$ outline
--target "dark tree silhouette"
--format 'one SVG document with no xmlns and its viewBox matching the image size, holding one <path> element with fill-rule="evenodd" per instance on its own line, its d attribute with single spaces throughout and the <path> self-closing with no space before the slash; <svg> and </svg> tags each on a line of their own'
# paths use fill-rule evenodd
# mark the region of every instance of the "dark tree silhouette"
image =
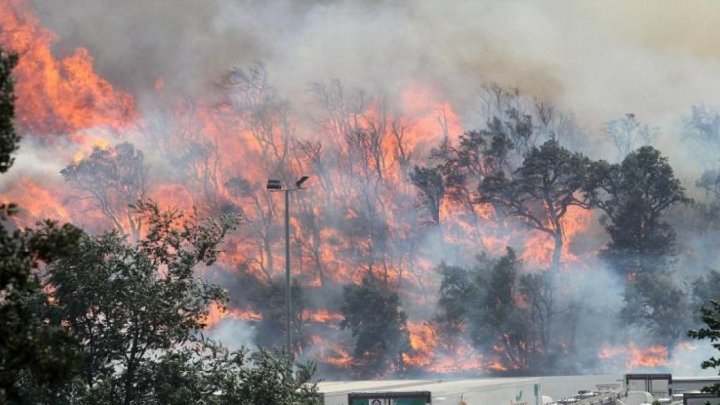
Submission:
<svg viewBox="0 0 720 405">
<path fill-rule="evenodd" d="M 135 148 L 132 144 L 126 142 L 107 149 L 95 147 L 89 156 L 71 164 L 61 171 L 62 177 L 68 182 L 91 198 L 96 207 L 108 218 L 119 232 L 126 233 L 135 241 L 139 240 L 143 224 L 142 218 L 137 216 L 131 206 L 144 198 L 146 192 L 147 170 L 143 152 Z"/>
<path fill-rule="evenodd" d="M 19 138 L 15 130 L 13 121 L 15 114 L 15 105 L 14 82 L 12 75 L 12 70 L 16 66 L 18 59 L 16 54 L 7 54 L 0 47 L 0 173 L 6 172 L 12 165 L 14 160 L 12 156 L 16 149 Z"/>
<path fill-rule="evenodd" d="M 400 308 L 400 300 L 397 293 L 389 289 L 381 282 L 369 274 L 363 280 L 361 285 L 348 285 L 343 288 L 343 304 L 341 308 L 341 312 L 344 318 L 340 325 L 344 329 L 349 329 L 355 341 L 355 347 L 353 353 L 354 361 L 358 374 L 365 376 L 381 374 L 395 361 L 401 358 L 401 354 L 409 350 L 409 339 L 406 324 L 406 315 Z"/>
<path fill-rule="evenodd" d="M 621 274 L 626 276 L 641 272 L 652 272 L 665 270 L 674 257 L 676 246 L 675 234 L 671 226 L 662 220 L 662 213 L 673 205 L 686 203 L 690 201 L 685 195 L 684 188 L 674 174 L 671 166 L 658 150 L 650 146 L 644 146 L 631 153 L 619 164 L 612 164 L 602 161 L 593 164 L 592 174 L 589 181 L 588 192 L 593 205 L 601 209 L 609 221 L 605 227 L 612 239 L 607 247 L 601 252 L 601 256 Z"/>
<path fill-rule="evenodd" d="M 561 146 L 554 140 L 549 140 L 539 147 L 531 148 L 521 166 L 514 172 L 511 179 L 502 171 L 494 173 L 483 180 L 478 189 L 479 195 L 477 203 L 491 204 L 499 211 L 518 219 L 531 228 L 548 234 L 553 238 L 554 244 L 551 268 L 555 273 L 559 270 L 564 237 L 562 219 L 567 213 L 570 206 L 590 208 L 590 201 L 582 194 L 590 166 L 589 159 L 578 153 L 573 153 Z"/>
<path fill-rule="evenodd" d="M 77 251 L 82 232 L 69 224 L 60 225 L 49 220 L 38 224 L 38 229 L 12 229 L 9 221 L 17 212 L 18 207 L 11 202 L 0 206 L 0 331 L 0 403 L 10 402 L 25 403 L 22 393 L 27 380 L 36 379 L 43 382 L 43 387 L 46 391 L 56 389 L 74 375 L 78 365 L 77 342 L 64 328 L 49 324 L 46 319 L 38 315 L 34 310 L 44 299 L 38 275 L 42 269 L 63 257 Z M 15 132 L 13 121 L 15 100 L 11 72 L 17 61 L 17 56 L 6 54 L 0 47 L 0 173 L 5 173 L 13 164 L 13 154 L 17 149 L 18 138 Z"/>
</svg>

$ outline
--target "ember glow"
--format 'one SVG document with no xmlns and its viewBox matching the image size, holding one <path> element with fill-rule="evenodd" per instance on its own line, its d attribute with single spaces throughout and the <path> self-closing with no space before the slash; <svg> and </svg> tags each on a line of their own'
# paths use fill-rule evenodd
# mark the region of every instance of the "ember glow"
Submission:
<svg viewBox="0 0 720 405">
<path fill-rule="evenodd" d="M 668 365 L 668 348 L 658 345 L 646 347 L 639 347 L 635 342 L 631 341 L 625 346 L 615 346 L 605 345 L 598 354 L 598 358 L 602 360 L 620 360 L 625 362 L 625 367 L 629 370 L 639 370 L 651 369 Z"/>
<path fill-rule="evenodd" d="M 407 333 L 410 347 L 400 354 L 397 367 L 376 376 L 402 372 L 441 374 L 483 374 L 524 373 L 531 366 L 524 354 L 547 344 L 569 357 L 569 345 L 582 352 L 583 339 L 592 340 L 581 359 L 599 370 L 609 363 L 629 370 L 668 368 L 669 348 L 656 344 L 607 342 L 607 335 L 594 337 L 588 324 L 579 337 L 555 324 L 558 342 L 545 343 L 541 331 L 533 330 L 520 353 L 509 353 L 499 341 L 482 352 L 469 340 L 449 346 L 432 320 L 437 300 L 439 263 L 472 264 L 480 253 L 499 256 L 510 246 L 517 250 L 525 274 L 540 274 L 551 267 L 555 242 L 550 234 L 531 229 L 477 201 L 477 182 L 455 192 L 457 198 L 439 197 L 434 213 L 419 204 L 419 192 L 410 179 L 414 168 L 430 160 L 436 148 L 457 145 L 462 134 L 485 125 L 498 107 L 490 98 L 476 97 L 473 90 L 495 79 L 529 87 L 529 97 L 509 97 L 516 106 L 531 105 L 548 96 L 564 108 L 578 96 L 558 95 L 562 86 L 574 87 L 577 73 L 571 68 L 567 84 L 551 77 L 540 68 L 506 76 L 507 65 L 522 51 L 489 58 L 481 51 L 483 61 L 452 45 L 454 36 L 443 31 L 437 43 L 424 37 L 421 48 L 434 53 L 410 67 L 382 69 L 377 82 L 361 80 L 387 62 L 385 45 L 378 44 L 378 59 L 362 74 L 343 82 L 322 74 L 304 76 L 313 67 L 299 66 L 297 75 L 271 55 L 286 52 L 290 60 L 315 51 L 294 44 L 290 49 L 251 50 L 272 61 L 267 65 L 255 64 L 251 53 L 218 68 L 212 63 L 183 63 L 148 72 L 145 80 L 142 72 L 116 72 L 104 62 L 107 78 L 97 72 L 105 51 L 94 57 L 88 49 L 63 38 L 45 26 L 27 0 L 6 0 L 0 3 L 0 46 L 21 56 L 16 70 L 17 126 L 25 142 L 20 148 L 39 152 L 37 164 L 0 184 L 0 203 L 12 201 L 24 207 L 15 224 L 24 228 L 43 218 L 73 222 L 94 233 L 115 227 L 129 235 L 142 231 L 117 193 L 130 192 L 125 181 L 104 200 L 63 180 L 60 169 L 88 160 L 95 149 L 116 153 L 114 148 L 126 142 L 141 150 L 147 166 L 147 181 L 133 191 L 166 207 L 197 208 L 202 214 L 237 213 L 243 218 L 239 231 L 229 236 L 216 266 L 202 271 L 231 290 L 229 308 L 213 305 L 204 322 L 210 332 L 226 319 L 255 324 L 272 322 L 247 290 L 284 280 L 283 202 L 281 193 L 267 193 L 264 182 L 275 177 L 290 185 L 301 174 L 311 175 L 308 189 L 291 193 L 291 265 L 293 277 L 304 290 L 307 305 L 298 316 L 307 329 L 298 351 L 334 371 L 353 368 L 352 336 L 338 325 L 343 321 L 338 294 L 344 284 L 359 283 L 369 273 L 397 291 L 408 316 Z M 560 222 L 562 240 L 560 272 L 569 279 L 551 299 L 573 301 L 572 310 L 587 310 L 595 305 L 617 309 L 617 295 L 604 301 L 603 291 L 589 293 L 593 288 L 619 290 L 619 281 L 609 276 L 597 256 L 607 240 L 597 212 L 572 205 Z M 554 122 L 554 129 L 573 127 L 567 143 L 594 143 L 570 114 Z M 331 46 L 311 27 L 302 35 L 342 54 L 346 44 Z M 579 102 L 580 116 L 593 125 L 598 120 L 585 100 Z M 541 305 L 514 291 L 512 297 L 522 309 Z M 337 58 L 335 74 L 356 71 Z M 664 106 L 651 109 L 648 115 L 665 119 Z M 465 41 L 483 43 L 489 38 L 472 34 Z M 402 49 L 390 48 L 393 58 L 403 59 Z M 276 32 L 269 36 L 286 39 L 294 34 Z M 429 18 L 433 11 L 424 5 L 419 12 Z M 609 95 L 596 89 L 598 100 Z M 228 23 L 218 17 L 215 27 Z M 309 13 L 308 21 L 323 16 Z M 145 61 L 139 59 L 137 70 L 141 71 Z M 184 88 L 186 77 L 195 81 Z"/>
<path fill-rule="evenodd" d="M 0 42 L 9 50 L 23 55 L 16 70 L 18 101 L 16 108 L 18 121 L 22 124 L 20 129 L 39 135 L 69 134 L 71 138 L 76 131 L 98 126 L 120 129 L 133 121 L 135 108 L 132 96 L 126 93 L 116 91 L 108 81 L 98 76 L 94 71 L 92 57 L 86 49 L 79 48 L 71 55 L 58 59 L 53 56 L 51 48 L 57 37 L 54 33 L 42 27 L 33 15 L 24 0 L 9 0 L 0 5 Z"/>
</svg>

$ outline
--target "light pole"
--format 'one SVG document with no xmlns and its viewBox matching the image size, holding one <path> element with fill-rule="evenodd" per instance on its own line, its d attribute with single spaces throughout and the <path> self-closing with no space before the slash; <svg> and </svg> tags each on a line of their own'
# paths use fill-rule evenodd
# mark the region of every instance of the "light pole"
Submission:
<svg viewBox="0 0 720 405">
<path fill-rule="evenodd" d="M 289 191 L 302 190 L 302 184 L 310 177 L 306 176 L 301 176 L 295 183 L 295 187 L 283 187 L 281 180 L 269 179 L 266 187 L 269 192 L 284 192 L 285 196 L 285 256 L 286 278 L 286 295 L 287 341 L 286 345 L 288 354 L 292 353 L 292 306 L 290 258 L 289 205 Z"/>
</svg>

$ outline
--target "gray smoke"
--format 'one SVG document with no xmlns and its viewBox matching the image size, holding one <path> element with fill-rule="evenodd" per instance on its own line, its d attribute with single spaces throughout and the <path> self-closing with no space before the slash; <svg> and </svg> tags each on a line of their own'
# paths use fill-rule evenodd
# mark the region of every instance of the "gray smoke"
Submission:
<svg viewBox="0 0 720 405">
<path fill-rule="evenodd" d="M 223 73 L 234 67 L 247 67 L 258 61 L 264 63 L 279 94 L 289 99 L 300 128 L 311 128 L 308 83 L 339 77 L 349 87 L 361 87 L 372 93 L 395 98 L 412 82 L 428 83 L 456 107 L 466 128 L 478 127 L 484 122 L 477 91 L 488 81 L 518 87 L 529 97 L 549 101 L 562 110 L 574 112 L 581 126 L 569 142 L 594 158 L 615 156 L 611 144 L 600 135 L 601 124 L 632 112 L 644 122 L 661 128 L 656 142 L 689 188 L 708 163 L 718 161 L 711 151 L 702 151 L 682 138 L 680 120 L 694 104 L 720 105 L 720 81 L 716 80 L 720 59 L 710 38 L 720 35 L 716 20 L 720 4 L 707 2 L 696 8 L 682 7 L 669 1 L 646 3 L 583 3 L 571 1 L 536 2 L 528 1 L 499 2 L 466 0 L 453 2 L 376 0 L 370 1 L 152 0 L 121 2 L 109 0 L 78 0 L 70 2 L 30 0 L 42 24 L 60 35 L 54 51 L 62 55 L 79 46 L 88 48 L 95 59 L 96 70 L 114 84 L 138 97 L 141 108 L 151 111 L 156 102 L 155 83 L 162 77 L 167 95 L 197 97 L 212 96 Z M 577 274 L 575 290 L 593 309 L 581 323 L 610 340 L 618 327 L 603 321 L 606 315 L 617 313 L 621 300 L 622 284 L 599 263 L 591 263 L 590 272 Z M 34 177 L 56 173 L 63 164 L 26 140 L 13 173 Z M 216 327 L 217 337 L 227 342 L 251 343 L 254 332 L 239 321 L 227 320 Z M 433 257 L 447 259 L 429 237 L 423 250 Z M 233 335 L 239 330 L 248 331 L 240 336 Z"/>
</svg>

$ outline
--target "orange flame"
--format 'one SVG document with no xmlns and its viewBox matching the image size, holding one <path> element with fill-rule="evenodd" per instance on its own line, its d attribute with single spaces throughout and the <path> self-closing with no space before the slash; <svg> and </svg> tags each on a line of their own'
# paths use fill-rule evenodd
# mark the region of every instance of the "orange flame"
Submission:
<svg viewBox="0 0 720 405">
<path fill-rule="evenodd" d="M 409 158 L 420 159 L 445 136 L 453 140 L 463 131 L 457 112 L 433 85 L 411 82 L 401 91 L 399 111 L 387 111 L 379 100 L 372 100 L 363 112 L 340 112 L 327 131 L 310 140 L 323 139 L 320 157 L 330 154 L 345 163 L 324 172 L 311 158 L 291 149 L 293 122 L 281 114 L 269 114 L 261 125 L 251 125 L 246 111 L 208 101 L 177 101 L 169 114 L 170 128 L 162 139 L 141 139 L 140 149 L 156 151 L 159 145 L 189 161 L 186 177 L 179 180 L 164 173 L 147 194 L 164 206 L 212 205 L 216 208 L 234 204 L 243 210 L 244 220 L 237 235 L 232 235 L 219 263 L 229 271 L 242 265 L 261 280 L 278 276 L 284 267 L 283 244 L 275 232 L 282 214 L 280 195 L 268 196 L 263 183 L 282 167 L 289 172 L 307 173 L 317 177 L 312 193 L 294 194 L 291 238 L 299 253 L 293 252 L 293 271 L 304 286 L 359 282 L 368 270 L 402 289 L 404 298 L 421 307 L 433 304 L 421 291 L 437 289 L 433 258 L 421 252 L 398 254 L 369 230 L 353 233 L 325 221 L 330 203 L 338 207 L 337 219 L 346 224 L 365 222 L 382 223 L 373 231 L 408 240 L 416 225 L 406 218 L 414 206 L 415 190 L 407 178 Z M 111 137 L 98 135 L 97 128 L 106 128 L 109 133 L 141 125 L 132 96 L 113 88 L 109 81 L 94 73 L 92 56 L 82 47 L 67 57 L 57 58 L 50 52 L 57 35 L 40 26 L 24 0 L 6 0 L 0 4 L 0 43 L 5 49 L 23 54 L 16 70 L 17 114 L 21 129 L 37 135 L 63 134 L 76 145 L 68 157 L 80 161 L 95 147 L 109 148 Z M 463 207 L 446 199 L 439 206 L 444 240 L 469 252 L 501 253 L 514 240 L 525 244 L 521 257 L 534 265 L 548 265 L 552 252 L 552 242 L 542 233 L 505 229 L 490 206 Z M 501 362 L 502 352 L 484 356 L 467 343 L 461 343 L 446 355 L 431 324 L 414 321 L 408 324 L 411 349 L 401 357 L 406 365 L 439 373 L 502 371 L 519 367 Z M 24 225 L 43 217 L 100 223 L 82 207 L 65 208 L 66 192 L 23 177 L 3 189 L 1 199 L 19 203 L 28 213 L 20 219 Z M 593 214 L 573 206 L 563 220 L 566 243 L 562 253 L 564 261 L 578 260 L 572 241 L 590 226 Z M 311 344 L 320 347 L 320 359 L 336 367 L 351 367 L 352 357 L 345 346 L 314 336 L 310 338 Z M 225 309 L 214 303 L 203 321 L 211 329 L 223 319 L 260 320 L 263 315 L 251 309 Z M 628 364 L 639 366 L 661 362 L 663 350 L 655 348 L 640 349 L 631 345 L 620 353 L 629 357 Z M 304 311 L 302 319 L 318 324 L 335 325 L 342 319 L 341 315 L 322 308 Z M 371 142 L 375 155 L 351 156 L 353 142 Z M 233 176 L 243 176 L 247 187 L 234 195 L 226 184 Z M 165 78 L 158 76 L 154 89 L 164 96 Z M 365 192 L 375 199 L 369 209 L 361 203 Z M 359 131 L 344 131 L 340 123 Z M 261 95 L 246 102 L 260 103 Z M 308 216 L 316 221 L 308 227 Z"/>
<path fill-rule="evenodd" d="M 668 351 L 667 347 L 661 345 L 657 345 L 646 347 L 640 347 L 633 341 L 629 341 L 626 346 L 612 346 L 607 344 L 603 346 L 598 354 L 598 358 L 602 360 L 620 359 L 624 359 L 626 368 L 630 370 L 640 368 L 651 368 L 667 366 L 668 362 Z"/>
<path fill-rule="evenodd" d="M 6 51 L 15 52 L 22 55 L 14 72 L 17 81 L 16 90 L 18 97 L 16 105 L 17 118 L 22 128 L 36 134 L 46 134 L 69 133 L 80 129 L 98 126 L 104 126 L 118 129 L 126 126 L 128 122 L 132 122 L 135 114 L 134 100 L 130 95 L 114 90 L 108 81 L 97 76 L 93 69 L 92 58 L 86 49 L 80 48 L 71 55 L 58 60 L 51 54 L 51 45 L 57 38 L 55 34 L 39 25 L 38 19 L 33 16 L 24 0 L 7 0 L 0 3 L 0 43 Z"/>
<path fill-rule="evenodd" d="M 208 314 L 201 321 L 206 325 L 206 329 L 211 329 L 224 319 L 233 319 L 249 321 L 257 321 L 262 319 L 262 314 L 252 310 L 245 310 L 224 308 L 214 302 L 210 305 Z"/>
</svg>

